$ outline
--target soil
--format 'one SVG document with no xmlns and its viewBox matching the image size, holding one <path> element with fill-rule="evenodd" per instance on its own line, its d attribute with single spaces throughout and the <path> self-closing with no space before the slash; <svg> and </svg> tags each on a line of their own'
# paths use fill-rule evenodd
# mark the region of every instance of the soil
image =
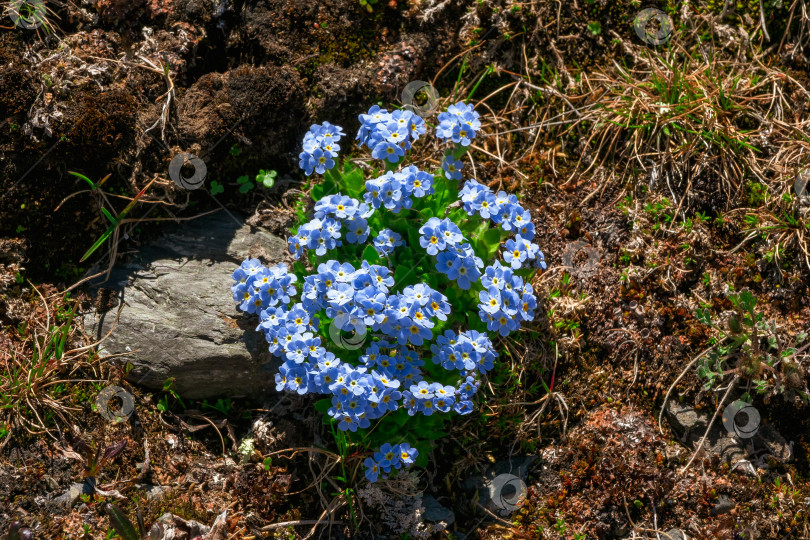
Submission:
<svg viewBox="0 0 810 540">
<path fill-rule="evenodd" d="M 699 149 L 652 174 L 621 151 L 608 152 L 590 136 L 603 128 L 596 122 L 529 130 L 481 141 L 473 156 L 477 181 L 518 194 L 531 211 L 548 268 L 533 284 L 541 301 L 536 322 L 518 337 L 500 344 L 506 352 L 476 413 L 451 424 L 449 437 L 440 441 L 419 486 L 455 512 L 455 538 L 662 538 L 664 532 L 679 528 L 694 538 L 810 538 L 810 414 L 801 393 L 807 382 L 807 356 L 798 355 L 797 387 L 753 394 L 763 421 L 793 444 L 789 462 L 764 457 L 753 479 L 706 453 L 681 474 L 692 453 L 658 416 L 666 396 L 714 414 L 723 395 L 707 388 L 689 362 L 714 343 L 717 332 L 699 320 L 698 310 L 709 309 L 717 321 L 732 309 L 728 291 L 750 290 L 764 319 L 776 322 L 779 339 L 794 340 L 810 319 L 810 266 L 801 250 L 809 212 L 797 202 L 783 203 L 807 148 L 808 46 L 789 5 L 767 6 L 768 44 L 757 31 L 759 8 L 741 4 L 726 12 L 714 2 L 645 4 L 599 0 L 512 3 L 505 0 L 379 0 L 370 12 L 358 1 L 244 0 L 83 0 L 50 4 L 48 31 L 2 26 L 0 40 L 0 374 L 36 354 L 34 331 L 55 320 L 69 328 L 68 348 L 83 348 L 91 342 L 64 314 L 70 309 L 116 308 L 72 285 L 136 250 L 177 220 L 225 206 L 251 215 L 250 221 L 283 236 L 295 219 L 295 205 L 312 184 L 298 169 L 300 142 L 309 125 L 327 120 L 351 134 L 358 129 L 357 115 L 374 103 L 397 104 L 407 81 L 429 80 L 443 96 L 474 94 L 488 134 L 555 118 L 570 119 L 605 106 L 601 75 L 624 70 L 638 78 L 653 48 L 641 48 L 632 23 L 641 6 L 662 9 L 678 20 L 675 33 L 703 36 L 682 46 L 698 48 L 709 42 L 719 57 L 778 74 L 788 117 L 774 123 L 767 100 L 740 100 L 734 121 L 742 131 L 795 122 L 799 136 L 764 141 L 759 155 L 765 176 L 746 170 L 741 182 L 728 181 L 735 166 L 719 158 L 703 169 Z M 97 482 L 133 520 L 137 510 L 148 525 L 167 512 L 209 525 L 227 508 L 227 538 L 306 537 L 310 530 L 329 538 L 394 537 L 368 508 L 362 530 L 352 532 L 345 507 L 334 511 L 332 526 L 315 525 L 338 489 L 318 455 L 284 450 L 328 445 L 331 438 L 308 399 L 270 393 L 264 402 L 234 400 L 220 411 L 207 402 L 183 403 L 170 389 L 151 394 L 124 382 L 125 362 L 109 362 L 90 351 L 75 355 L 75 364 L 52 365 L 54 385 L 44 392 L 67 408 L 40 420 L 30 413 L 10 437 L 0 416 L 0 538 L 16 519 L 35 529 L 36 538 L 106 538 L 110 531 L 103 496 L 89 496 L 69 510 L 52 501 L 83 477 L 84 466 L 68 442 L 71 431 L 95 448 L 126 441 L 126 450 L 101 469 Z M 536 455 L 525 502 L 507 521 L 476 507 L 475 498 L 459 488 L 467 476 L 514 454 Z M 135 396 L 138 412 L 124 423 L 109 423 L 93 410 L 92 397 L 107 384 L 120 385 Z M 169 161 L 181 151 L 199 155 L 207 167 L 206 189 L 187 191 L 168 177 Z M 82 262 L 82 254 L 110 227 L 100 207 L 119 213 L 143 190 L 117 236 Z M 279 171 L 274 188 L 240 192 L 236 178 L 264 169 Z M 751 215 L 769 224 L 795 210 L 799 225 L 751 234 Z M 645 159 L 678 152 L 646 140 Z M 149 499 L 144 485 L 167 487 L 165 495 Z M 104 187 L 95 191 L 69 171 L 81 173 Z M 623 133 L 615 148 L 632 147 L 634 134 Z M 211 181 L 227 186 L 224 194 L 210 195 Z M 681 166 L 697 171 L 688 178 L 676 175 Z M 250 434 L 253 452 L 237 447 Z M 640 88 L 654 88 L 649 80 L 632 80 Z M 731 510 L 717 510 L 726 497 L 733 502 Z M 346 148 L 349 157 L 363 156 L 357 148 Z M 415 151 L 428 164 L 428 149 Z"/>
</svg>

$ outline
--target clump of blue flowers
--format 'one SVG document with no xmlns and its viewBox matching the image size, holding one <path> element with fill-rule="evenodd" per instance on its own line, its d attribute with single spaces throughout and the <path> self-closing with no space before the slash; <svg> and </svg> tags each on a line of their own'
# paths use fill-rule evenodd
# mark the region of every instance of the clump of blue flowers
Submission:
<svg viewBox="0 0 810 540">
<path fill-rule="evenodd" d="M 418 454 L 417 448 L 413 448 L 407 443 L 395 444 L 385 443 L 380 448 L 373 456 L 365 459 L 364 464 L 366 469 L 365 474 L 366 478 L 371 482 L 376 482 L 378 476 L 382 473 L 384 478 L 391 473 L 393 469 L 398 470 L 403 467 L 408 468 L 413 465 Z"/>
<path fill-rule="evenodd" d="M 305 136 L 303 143 L 303 150 L 299 157 L 299 165 L 309 177 L 314 171 L 321 175 L 327 170 L 333 168 L 335 164 L 334 160 L 337 156 L 340 149 L 339 141 L 345 134 L 340 127 L 325 122 L 321 125 L 313 124 Z"/>
<path fill-rule="evenodd" d="M 361 114 L 359 118 L 362 124 L 356 138 L 361 146 L 365 146 L 371 150 L 371 154 L 374 159 L 386 160 L 391 163 L 398 163 L 405 154 L 411 147 L 411 143 L 427 131 L 424 119 L 410 111 L 404 110 L 397 110 L 390 112 L 375 105 L 369 109 L 368 114 Z"/>
<path fill-rule="evenodd" d="M 447 111 L 440 113 L 438 116 L 439 125 L 436 132 L 438 138 L 451 141 L 464 147 L 469 146 L 481 127 L 478 113 L 476 113 L 471 105 L 462 103 L 458 103 L 449 107 Z"/>
<path fill-rule="evenodd" d="M 472 179 L 463 182 L 461 158 L 482 128 L 477 114 L 470 105 L 458 103 L 439 115 L 436 136 L 449 144 L 440 169 L 432 173 L 402 163 L 414 142 L 427 132 L 424 120 L 408 111 L 388 111 L 376 106 L 361 116 L 357 139 L 381 165 L 380 173 L 369 179 L 351 165 L 335 166 L 342 129 L 327 123 L 312 126 L 304 138 L 300 164 L 306 174 L 324 174 L 324 182 L 313 187 L 314 210 L 311 216 L 299 215 L 299 224 L 288 240 L 289 251 L 298 260 L 291 269 L 282 263 L 266 268 L 256 259 L 245 260 L 233 274 L 232 296 L 242 310 L 257 316 L 271 352 L 282 360 L 276 379 L 276 390 L 325 396 L 317 405 L 328 422 L 356 444 L 380 449 L 364 461 L 366 477 L 372 482 L 404 466 L 425 465 L 432 440 L 443 436 L 442 427 L 451 414 L 465 415 L 475 411 L 475 394 L 498 357 L 492 338 L 508 335 L 533 318 L 538 303 L 529 281 L 537 270 L 546 268 L 543 254 L 533 240 L 535 233 L 530 214 L 513 195 L 493 191 Z"/>
</svg>

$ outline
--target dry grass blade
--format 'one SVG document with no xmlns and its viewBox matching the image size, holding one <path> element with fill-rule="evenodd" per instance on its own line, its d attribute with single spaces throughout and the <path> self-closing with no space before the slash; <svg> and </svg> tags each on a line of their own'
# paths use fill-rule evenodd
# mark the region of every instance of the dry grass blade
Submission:
<svg viewBox="0 0 810 540">
<path fill-rule="evenodd" d="M 70 305 L 58 300 L 49 306 L 43 294 L 31 284 L 44 306 L 45 315 L 43 324 L 35 310 L 28 320 L 15 329 L 16 336 L 14 348 L 0 353 L 0 431 L 2 435 L 1 448 L 8 444 L 14 433 L 22 430 L 32 435 L 45 434 L 56 440 L 51 431 L 67 424 L 69 416 L 78 409 L 69 405 L 71 396 L 67 382 L 80 382 L 69 376 L 85 367 L 90 372 L 92 367 L 88 355 L 78 353 L 82 347 L 76 348 L 72 345 L 79 337 L 79 331 L 74 323 L 76 304 Z M 81 382 L 96 382 L 96 379 L 81 378 Z"/>
</svg>

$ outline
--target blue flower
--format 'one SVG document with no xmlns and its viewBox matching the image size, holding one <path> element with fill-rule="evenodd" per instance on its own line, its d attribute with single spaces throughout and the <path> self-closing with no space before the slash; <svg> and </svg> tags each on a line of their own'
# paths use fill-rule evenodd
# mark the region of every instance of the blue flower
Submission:
<svg viewBox="0 0 810 540">
<path fill-rule="evenodd" d="M 433 176 L 420 170 L 414 166 L 409 166 L 398 172 L 388 171 L 385 175 L 367 181 L 365 185 L 366 192 L 364 196 L 365 201 L 376 210 L 383 206 L 396 214 L 403 208 L 408 209 L 412 207 L 413 203 L 411 196 L 422 197 L 435 193 L 432 183 Z"/>
<path fill-rule="evenodd" d="M 427 382 L 423 381 L 419 383 L 410 387 L 410 392 L 418 399 L 429 399 L 434 397 L 434 392 L 430 385 Z"/>
<path fill-rule="evenodd" d="M 369 235 L 370 231 L 367 220 L 359 217 L 354 217 L 344 222 L 347 228 L 346 241 L 353 244 L 360 244 L 366 241 Z"/>
<path fill-rule="evenodd" d="M 439 226 L 443 223 L 441 219 L 432 216 L 418 231 L 422 236 L 420 239 L 420 246 L 425 249 L 429 255 L 437 255 L 439 251 L 444 250 L 447 246 L 445 238 Z"/>
<path fill-rule="evenodd" d="M 402 200 L 403 194 L 401 188 L 402 186 L 397 178 L 391 172 L 391 177 L 384 180 L 380 186 L 380 195 L 382 204 L 388 209 L 393 211 L 398 212 L 401 207 L 400 201 Z"/>
<path fill-rule="evenodd" d="M 372 156 L 376 159 L 382 159 L 387 160 L 392 163 L 397 163 L 401 157 L 405 155 L 405 150 L 399 145 L 386 140 L 381 140 L 373 147 Z"/>
<path fill-rule="evenodd" d="M 438 230 L 444 238 L 446 245 L 452 247 L 458 246 L 463 239 L 463 235 L 457 225 L 448 219 L 444 218 L 438 227 Z"/>
<path fill-rule="evenodd" d="M 452 409 L 455 403 L 455 398 L 452 394 L 445 396 L 437 396 L 434 399 L 435 408 L 440 412 L 445 413 L 449 413 Z"/>
<path fill-rule="evenodd" d="M 535 232 L 535 227 L 533 223 L 529 221 L 528 223 L 523 223 L 516 229 L 516 233 L 525 239 L 530 240 L 534 238 Z"/>
<path fill-rule="evenodd" d="M 436 132 L 438 138 L 451 141 L 462 146 L 469 146 L 481 126 L 478 113 L 474 111 L 472 106 L 459 101 L 459 103 L 450 106 L 447 111 L 439 114 L 437 118 L 439 122 Z"/>
<path fill-rule="evenodd" d="M 359 426 L 359 419 L 349 414 L 344 413 L 339 415 L 339 421 L 338 428 L 342 431 L 349 431 L 356 432 Z"/>
<path fill-rule="evenodd" d="M 442 168 L 447 178 L 455 180 L 461 179 L 462 176 L 461 171 L 463 164 L 460 160 L 455 160 L 451 154 L 447 154 L 442 163 Z"/>
<path fill-rule="evenodd" d="M 423 216 L 427 207 L 415 199 L 435 194 L 434 175 L 409 165 L 366 181 L 362 200 L 338 193 L 324 196 L 314 204 L 314 216 L 286 241 L 290 252 L 297 259 L 307 250 L 315 251 L 317 271 L 305 277 L 298 288 L 295 275 L 283 264 L 265 267 L 256 259 L 249 259 L 233 272 L 232 295 L 241 310 L 259 315 L 257 330 L 264 334 L 271 353 L 283 361 L 275 377 L 278 391 L 329 395 L 328 415 L 342 431 L 364 430 L 387 413 L 405 409 L 409 415 L 470 414 L 474 408 L 473 400 L 483 375 L 491 371 L 498 356 L 490 339 L 491 331 L 506 336 L 534 317 L 538 302 L 530 283 L 525 283 L 516 271 L 529 265 L 545 269 L 544 255 L 532 240 L 536 233 L 530 212 L 521 206 L 516 196 L 493 190 L 471 179 L 457 193 L 466 214 L 480 217 L 509 233 L 498 260 L 487 268 L 457 224 L 448 218 L 432 217 L 418 227 L 418 242 L 435 260 L 441 291 L 446 287 L 445 276 L 472 301 L 478 295 L 478 314 L 488 331 L 452 331 L 445 328 L 453 308 L 467 308 L 465 303 L 452 307 L 447 296 L 425 284 L 409 282 L 408 270 L 394 282 L 393 261 L 380 265 L 360 259 L 358 268 L 325 255 L 339 246 L 351 256 L 358 256 L 370 237 L 379 257 L 390 257 L 396 248 L 405 245 L 402 235 L 384 227 L 387 217 L 374 213 L 384 210 L 395 214 L 415 207 Z M 425 122 L 410 111 L 388 111 L 375 105 L 364 115 L 356 139 L 376 157 L 396 164 L 426 130 Z M 307 175 L 334 167 L 344 131 L 327 122 L 311 126 L 303 141 L 300 164 Z M 436 135 L 459 146 L 470 145 L 482 128 L 477 113 L 468 104 L 458 103 L 440 115 Z M 366 477 L 373 482 L 383 475 L 413 464 L 418 454 L 410 445 L 389 443 L 364 461 Z M 323 342 L 323 322 L 341 331 L 356 330 L 370 342 L 362 354 L 352 353 L 342 361 Z M 419 356 L 429 347 L 432 362 L 448 371 L 456 386 L 425 380 L 436 368 L 424 369 L 425 361 Z M 443 175 L 450 180 L 461 180 L 462 161 L 447 153 L 442 163 Z M 396 262 L 407 267 L 415 262 L 401 260 L 413 256 L 408 249 Z M 417 212 L 390 222 L 403 227 Z"/>
<path fill-rule="evenodd" d="M 398 465 L 400 461 L 399 453 L 399 449 L 395 446 L 389 443 L 384 443 L 377 452 L 374 453 L 374 460 L 378 463 L 381 468 L 387 472 L 389 472 L 391 467 L 399 468 Z"/>
<path fill-rule="evenodd" d="M 297 260 L 303 253 L 303 247 L 298 236 L 294 235 L 288 238 L 288 245 L 289 251 Z"/>
<path fill-rule="evenodd" d="M 480 385 L 480 381 L 473 376 L 469 374 L 465 379 L 459 386 L 456 392 L 459 397 L 463 399 L 467 399 L 474 395 L 477 391 Z"/>
<path fill-rule="evenodd" d="M 403 242 L 399 234 L 387 228 L 382 230 L 381 230 L 377 237 L 375 237 L 373 243 L 381 257 L 386 257 L 392 253 L 395 247 L 403 245 Z"/>
<path fill-rule="evenodd" d="M 376 105 L 370 108 L 367 114 L 359 115 L 361 125 L 356 138 L 363 145 L 372 150 L 372 156 L 376 159 L 386 159 L 392 163 L 398 162 L 405 152 L 411 148 L 411 141 L 418 139 L 420 135 L 425 133 L 426 128 L 423 119 L 409 111 L 394 111 L 392 114 Z"/>
<path fill-rule="evenodd" d="M 366 326 L 372 327 L 381 323 L 385 317 L 386 293 L 379 291 L 376 287 L 370 286 L 356 293 L 354 300 L 358 307 L 361 315 Z"/>
<path fill-rule="evenodd" d="M 299 167 L 304 170 L 306 176 L 313 174 L 316 163 L 311 153 L 304 151 L 299 154 Z"/>
<path fill-rule="evenodd" d="M 458 414 L 463 415 L 470 414 L 473 410 L 473 402 L 470 400 L 460 400 L 454 404 L 453 410 Z"/>
<path fill-rule="evenodd" d="M 308 387 L 308 373 L 306 367 L 302 366 L 297 366 L 290 368 L 287 374 L 287 385 L 286 389 L 290 391 L 294 391 L 299 394 L 306 394 Z"/>
<path fill-rule="evenodd" d="M 446 296 L 436 291 L 432 291 L 428 299 L 428 302 L 425 307 L 426 311 L 430 317 L 435 317 L 442 321 L 446 321 L 451 311 L 451 307 Z"/>
<path fill-rule="evenodd" d="M 305 135 L 303 141 L 303 150 L 299 155 L 299 165 L 309 177 L 314 171 L 321 175 L 328 169 L 333 168 L 335 163 L 333 158 L 337 157 L 340 147 L 337 143 L 344 134 L 341 127 L 325 122 L 321 125 L 313 124 L 310 129 Z"/>
<path fill-rule="evenodd" d="M 411 114 L 410 119 L 409 134 L 412 140 L 418 140 L 420 135 L 424 134 L 426 131 L 426 126 L 423 118 L 410 112 L 411 111 L 405 111 Z"/>
<path fill-rule="evenodd" d="M 464 290 L 469 290 L 472 284 L 478 280 L 480 275 L 479 268 L 483 267 L 483 261 L 476 256 L 470 244 L 466 243 L 450 249 L 446 252 L 439 255 L 437 259 L 436 269 L 441 272 L 447 274 L 448 278 L 455 280 L 460 288 Z"/>
<path fill-rule="evenodd" d="M 376 481 L 380 472 L 380 468 L 378 464 L 374 460 L 374 459 L 369 457 L 364 460 L 364 466 L 366 467 L 365 476 L 372 483 Z"/>
<path fill-rule="evenodd" d="M 310 130 L 313 131 L 317 128 L 318 132 L 322 139 L 328 141 L 333 139 L 336 144 L 345 134 L 341 127 L 331 124 L 326 120 L 321 126 L 313 125 Z"/>
<path fill-rule="evenodd" d="M 505 249 L 503 253 L 504 261 L 510 264 L 512 268 L 516 270 L 521 268 L 528 255 L 528 250 L 526 245 L 524 242 L 510 239 L 505 242 Z"/>
<path fill-rule="evenodd" d="M 418 451 L 407 443 L 403 443 L 394 448 L 397 450 L 400 459 L 402 463 L 408 466 L 412 465 L 415 461 L 416 457 L 418 457 Z"/>
<path fill-rule="evenodd" d="M 402 397 L 402 393 L 393 388 L 385 388 L 377 397 L 377 401 L 382 412 L 389 411 L 395 411 L 399 406 L 399 401 Z"/>
</svg>

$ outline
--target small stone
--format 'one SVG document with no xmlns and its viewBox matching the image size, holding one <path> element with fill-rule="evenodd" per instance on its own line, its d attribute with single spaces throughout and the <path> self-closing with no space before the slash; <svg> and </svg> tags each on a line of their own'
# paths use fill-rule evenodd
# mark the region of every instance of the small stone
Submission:
<svg viewBox="0 0 810 540">
<path fill-rule="evenodd" d="M 757 477 L 756 469 L 750 461 L 742 459 L 733 464 L 731 468 L 732 471 L 737 471 L 743 474 L 752 477 Z"/>
<path fill-rule="evenodd" d="M 145 492 L 147 496 L 147 500 L 153 500 L 158 499 L 166 494 L 170 489 L 168 486 L 153 485 L 147 484 L 136 484 L 134 487 Z"/>
<path fill-rule="evenodd" d="M 695 449 L 702 438 L 708 425 L 713 411 L 700 411 L 691 406 L 672 401 L 668 401 L 666 409 L 666 415 L 674 432 L 678 435 L 679 441 L 690 448 Z M 723 426 L 722 422 L 715 421 L 703 447 L 707 453 L 718 455 L 727 463 L 733 463 L 746 457 L 748 453 L 746 442 L 729 433 Z"/>
<path fill-rule="evenodd" d="M 717 501 L 710 511 L 711 515 L 716 516 L 728 513 L 733 509 L 735 505 L 733 501 L 725 494 L 720 494 Z"/>
<path fill-rule="evenodd" d="M 69 509 L 73 507 L 83 494 L 89 496 L 94 493 L 94 486 L 89 482 L 85 481 L 84 483 L 73 483 L 65 493 L 54 499 L 54 502 L 59 505 Z"/>
<path fill-rule="evenodd" d="M 442 522 L 448 526 L 452 525 L 455 520 L 455 516 L 452 510 L 449 509 L 439 503 L 437 499 L 430 495 L 425 495 L 422 499 L 422 503 L 425 508 L 425 510 L 422 516 L 424 520 L 436 523 Z"/>
<path fill-rule="evenodd" d="M 664 534 L 666 535 L 661 537 L 662 540 L 688 540 L 688 537 L 679 529 L 671 529 Z"/>
<path fill-rule="evenodd" d="M 47 487 L 48 491 L 53 491 L 58 490 L 59 486 L 55 479 L 48 475 L 44 475 L 42 479 L 45 484 Z"/>
</svg>

